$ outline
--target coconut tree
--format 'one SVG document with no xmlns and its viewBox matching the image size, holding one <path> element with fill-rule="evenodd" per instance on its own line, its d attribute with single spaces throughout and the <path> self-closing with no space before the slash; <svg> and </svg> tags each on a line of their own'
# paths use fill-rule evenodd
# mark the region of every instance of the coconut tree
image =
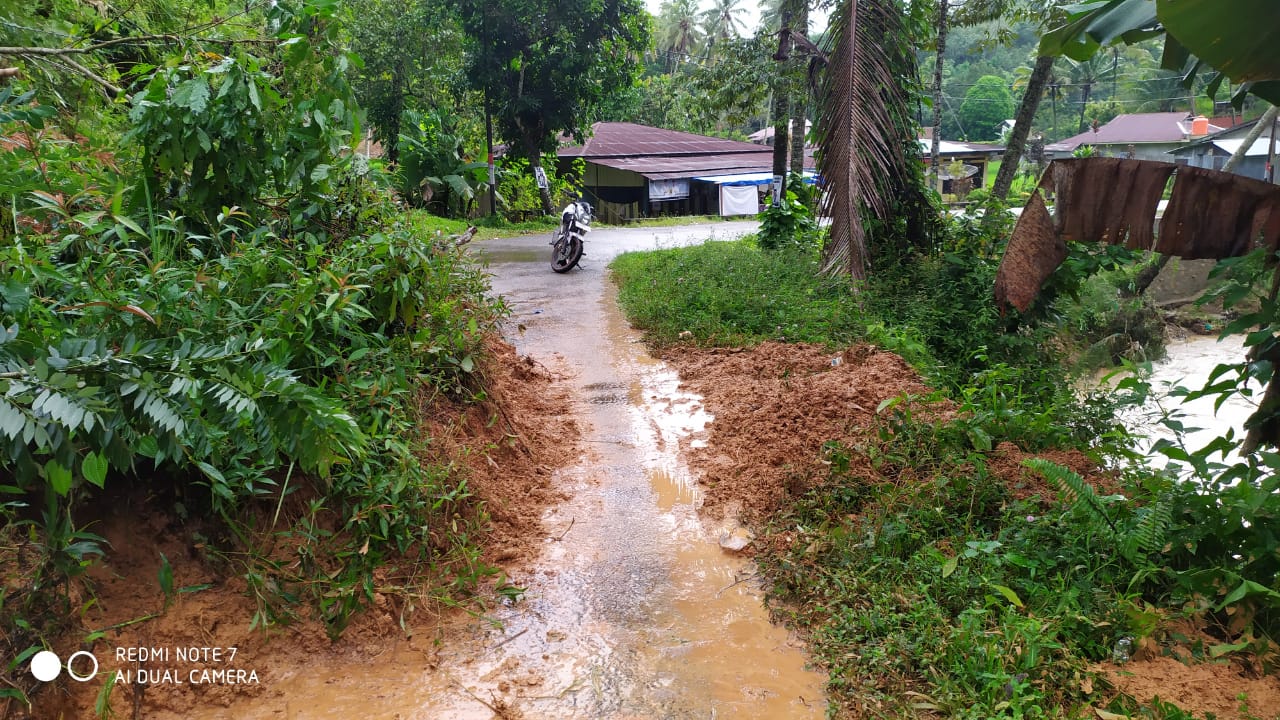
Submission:
<svg viewBox="0 0 1280 720">
<path fill-rule="evenodd" d="M 1098 54 L 1087 60 L 1079 61 L 1066 58 L 1065 74 L 1071 85 L 1077 89 L 1079 96 L 1079 115 L 1077 132 L 1084 132 L 1087 128 L 1085 121 L 1085 115 L 1086 107 L 1093 89 L 1103 78 L 1110 68 L 1111 63 Z"/>
<path fill-rule="evenodd" d="M 830 235 L 824 248 L 823 267 L 827 272 L 847 275 L 858 281 L 865 278 L 871 255 L 868 240 L 871 235 L 864 218 L 904 218 L 909 226 L 918 223 L 927 204 L 917 157 L 914 123 L 900 77 L 916 77 L 914 50 L 904 26 L 902 9 L 896 0 L 843 0 L 836 9 L 826 40 L 827 63 L 822 74 L 819 95 L 821 106 L 816 131 L 819 147 L 819 171 L 825 181 L 824 212 L 831 218 Z"/>
<path fill-rule="evenodd" d="M 668 67 L 673 67 L 673 56 L 689 56 L 701 45 L 703 38 L 702 29 L 699 25 L 699 13 L 697 0 L 665 0 L 661 7 L 657 22 L 657 48 L 667 53 L 669 58 Z"/>
<path fill-rule="evenodd" d="M 702 13 L 704 33 L 708 40 L 708 54 L 716 42 L 740 36 L 745 26 L 742 16 L 747 12 L 741 5 L 742 0 L 714 0 L 713 6 Z"/>
</svg>

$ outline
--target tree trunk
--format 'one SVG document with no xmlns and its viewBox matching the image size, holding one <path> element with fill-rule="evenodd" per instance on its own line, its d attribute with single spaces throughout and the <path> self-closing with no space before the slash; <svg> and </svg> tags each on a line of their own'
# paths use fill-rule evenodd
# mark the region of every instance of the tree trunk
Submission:
<svg viewBox="0 0 1280 720">
<path fill-rule="evenodd" d="M 933 116 L 929 173 L 931 187 L 941 194 L 941 184 L 938 179 L 940 172 L 940 143 L 943 95 L 942 90 L 942 82 L 947 24 L 948 0 L 939 0 L 938 5 L 936 56 L 933 83 Z"/>
<path fill-rule="evenodd" d="M 400 121 L 403 113 L 405 102 L 404 84 L 407 73 L 404 62 L 400 60 L 397 64 L 392 76 L 393 111 L 387 116 L 387 128 L 385 128 L 386 144 L 385 150 L 387 161 L 392 165 L 397 165 L 399 157 L 399 150 L 398 145 L 400 130 Z"/>
<path fill-rule="evenodd" d="M 1036 61 L 1015 119 L 1015 125 L 1010 135 L 992 190 L 993 197 L 1003 199 L 1007 197 L 1017 170 L 1030 130 L 1035 115 L 1055 59 L 1051 56 L 1039 56 Z"/>
<path fill-rule="evenodd" d="M 784 70 L 785 66 L 780 66 L 779 81 L 773 92 L 772 110 L 774 131 L 773 140 L 773 159 L 772 168 L 774 177 L 773 194 L 773 204 L 778 205 L 785 196 L 785 176 L 787 168 L 787 152 L 789 147 L 788 136 L 788 110 L 787 93 Z M 779 185 L 779 178 L 784 179 Z"/>
<path fill-rule="evenodd" d="M 805 158 L 804 154 L 806 135 L 808 90 L 806 83 L 802 80 L 805 63 L 804 55 L 794 54 L 790 62 L 789 74 L 793 85 L 790 110 L 791 123 L 790 171 L 798 176 L 803 177 Z M 793 26 L 796 32 L 806 36 L 808 32 L 808 0 L 799 0 L 793 18 Z"/>
<path fill-rule="evenodd" d="M 1241 145 L 1222 167 L 1222 172 L 1232 172 L 1244 158 L 1248 150 L 1257 140 L 1261 135 L 1263 131 L 1268 129 L 1274 125 L 1280 111 L 1280 107 L 1273 105 L 1266 110 L 1243 140 Z"/>
<path fill-rule="evenodd" d="M 553 215 L 553 210 L 552 201 L 548 183 L 548 187 L 538 185 L 544 215 Z M 544 171 L 541 159 L 541 153 L 532 150 L 529 154 L 530 168 L 536 173 L 540 170 Z"/>
<path fill-rule="evenodd" d="M 1162 254 L 1156 261 L 1145 266 L 1134 277 L 1132 289 L 1121 288 L 1120 294 L 1124 297 L 1134 297 L 1143 295 L 1167 264 L 1172 256 L 1167 254 Z"/>
</svg>

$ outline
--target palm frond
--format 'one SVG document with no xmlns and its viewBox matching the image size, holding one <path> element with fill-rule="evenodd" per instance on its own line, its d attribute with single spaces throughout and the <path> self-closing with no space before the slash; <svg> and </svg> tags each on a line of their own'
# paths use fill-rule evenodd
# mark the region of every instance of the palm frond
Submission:
<svg viewBox="0 0 1280 720">
<path fill-rule="evenodd" d="M 828 61 L 820 81 L 821 110 L 815 130 L 819 147 L 819 171 L 826 184 L 824 210 L 832 219 L 830 238 L 824 250 L 823 271 L 844 273 L 863 280 L 869 260 L 863 211 L 887 220 L 892 185 L 908 174 L 908 164 L 916 159 L 905 152 L 904 132 L 913 134 L 903 120 L 910 117 L 905 87 L 914 75 L 914 58 L 906 41 L 899 8 L 896 0 L 843 0 L 827 36 Z"/>
</svg>

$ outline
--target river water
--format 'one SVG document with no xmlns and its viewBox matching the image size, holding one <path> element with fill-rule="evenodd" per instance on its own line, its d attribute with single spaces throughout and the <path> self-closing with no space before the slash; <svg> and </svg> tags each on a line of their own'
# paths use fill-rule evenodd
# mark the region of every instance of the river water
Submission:
<svg viewBox="0 0 1280 720">
<path fill-rule="evenodd" d="M 1187 402 L 1169 395 L 1169 389 L 1178 385 L 1194 391 L 1203 388 L 1218 364 L 1239 363 L 1246 355 L 1242 336 L 1234 335 L 1220 340 L 1215 336 L 1194 336 L 1169 342 L 1166 359 L 1154 364 L 1149 380 L 1152 386 L 1152 397 L 1141 410 L 1125 415 L 1126 424 L 1135 430 L 1145 433 L 1150 437 L 1145 447 L 1162 438 L 1177 441 L 1175 433 L 1157 421 L 1165 413 L 1185 426 L 1186 430 L 1183 440 L 1187 449 L 1194 452 L 1233 429 L 1237 438 L 1243 437 L 1244 422 L 1256 408 L 1255 400 L 1260 396 L 1260 388 L 1255 388 L 1255 399 L 1233 394 L 1221 407 L 1215 408 L 1216 397 L 1206 397 Z M 1152 456 L 1152 464 L 1160 467 L 1164 464 L 1163 456 Z"/>
</svg>

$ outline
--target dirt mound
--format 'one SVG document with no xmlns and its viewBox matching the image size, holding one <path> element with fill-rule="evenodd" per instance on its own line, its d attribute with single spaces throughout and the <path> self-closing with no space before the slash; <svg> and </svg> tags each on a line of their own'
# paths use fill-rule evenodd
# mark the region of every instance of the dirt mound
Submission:
<svg viewBox="0 0 1280 720">
<path fill-rule="evenodd" d="M 759 521 L 783 506 L 788 496 L 803 492 L 827 474 L 822 457 L 822 444 L 834 440 L 853 447 L 869 443 L 878 405 L 885 400 L 904 394 L 922 397 L 932 392 L 900 356 L 865 344 L 834 352 L 820 346 L 769 342 L 750 349 L 703 349 L 685 346 L 668 348 L 663 358 L 679 371 L 684 386 L 702 396 L 707 410 L 714 416 L 705 447 L 686 448 L 691 467 L 700 474 L 705 493 L 703 510 L 714 517 L 738 516 L 747 521 Z M 1053 499 L 1058 491 L 1021 463 L 1028 457 L 1042 457 L 1082 474 L 1105 494 L 1119 491 L 1114 479 L 1098 472 L 1095 463 L 1081 451 L 1024 452 L 1012 443 L 1003 442 L 987 457 L 988 469 L 1006 482 L 1013 497 Z M 849 458 L 851 475 L 874 481 L 882 479 L 860 452 Z M 945 401 L 919 410 L 945 422 L 955 410 Z"/>
<path fill-rule="evenodd" d="M 553 373 L 527 356 L 521 356 L 507 343 L 493 339 L 486 348 L 487 360 L 479 372 L 488 396 L 483 402 L 465 404 L 441 399 L 422 408 L 424 434 L 431 439 L 434 461 L 447 460 L 466 468 L 471 489 L 486 505 L 492 529 L 486 541 L 488 558 L 495 563 L 529 558 L 539 548 L 538 540 L 544 536 L 541 517 L 545 508 L 566 496 L 551 484 L 555 468 L 578 455 L 581 432 L 573 418 L 572 398 Z"/>
<path fill-rule="evenodd" d="M 275 595 L 253 584 L 272 581 L 245 574 L 239 563 L 218 562 L 198 520 L 182 517 L 182 510 L 157 498 L 136 494 L 101 504 L 98 520 L 89 528 L 110 542 L 107 555 L 88 572 L 91 592 L 72 592 L 79 624 L 53 645 L 64 660 L 77 650 L 89 651 L 99 660 L 101 675 L 91 682 L 69 682 L 65 676 L 35 693 L 31 715 L 0 700 L 0 716 L 16 718 L 93 717 L 96 696 L 110 672 L 166 668 L 182 682 L 153 677 L 148 684 L 118 682 L 111 694 L 113 709 L 118 717 L 183 717 L 196 708 L 225 707 L 240 698 L 281 693 L 275 686 L 292 674 L 322 661 L 367 660 L 382 654 L 409 630 L 424 639 L 422 653 L 431 654 L 430 638 L 438 634 L 443 610 L 428 597 L 415 597 L 413 587 L 395 588 L 411 579 L 376 577 L 373 608 L 355 616 L 339 642 L 331 643 L 320 622 L 306 619 L 265 632 L 249 628 L 256 613 L 270 610 L 257 600 Z M 485 395 L 471 404 L 423 394 L 419 409 L 429 462 L 452 463 L 455 472 L 465 473 L 474 496 L 485 501 L 490 530 L 483 550 L 488 561 L 502 564 L 533 555 L 543 535 L 540 519 L 544 508 L 563 496 L 552 484 L 552 466 L 578 454 L 579 432 L 573 422 L 568 392 L 557 387 L 553 374 L 496 339 L 487 346 L 488 359 L 479 370 Z M 257 671 L 258 682 L 196 684 L 188 681 L 190 670 L 230 668 Z M 177 657 L 178 648 L 224 648 L 222 658 L 189 660 Z M 176 594 L 167 605 L 159 580 L 163 554 L 171 569 Z M 118 650 L 155 648 L 168 654 L 160 658 L 117 657 Z M 290 498 L 281 517 L 299 500 Z M 226 658 L 227 648 L 235 648 L 235 659 Z"/>
<path fill-rule="evenodd" d="M 778 509 L 789 494 L 801 492 L 826 473 L 820 456 L 823 443 L 832 440 L 851 442 L 864 438 L 881 401 L 906 393 L 922 396 L 930 390 L 900 356 L 864 345 L 833 352 L 820 346 L 769 342 L 750 349 L 703 349 L 675 346 L 662 357 L 679 371 L 684 386 L 703 396 L 707 410 L 714 416 L 705 448 L 690 448 L 688 454 L 692 468 L 700 474 L 705 491 L 703 510 L 715 516 L 739 515 L 745 520 L 759 520 Z M 872 473 L 869 467 L 854 467 L 856 472 Z"/>
<path fill-rule="evenodd" d="M 1280 710 L 1280 679 L 1275 676 L 1249 677 L 1250 672 L 1235 662 L 1224 661 L 1208 663 L 1186 664 L 1170 657 L 1158 656 L 1119 665 L 1102 665 L 1094 668 L 1116 690 L 1145 703 L 1158 699 L 1172 704 L 1199 717 L 1211 713 L 1220 720 L 1250 720 L 1256 718 L 1274 718 Z"/>
</svg>

